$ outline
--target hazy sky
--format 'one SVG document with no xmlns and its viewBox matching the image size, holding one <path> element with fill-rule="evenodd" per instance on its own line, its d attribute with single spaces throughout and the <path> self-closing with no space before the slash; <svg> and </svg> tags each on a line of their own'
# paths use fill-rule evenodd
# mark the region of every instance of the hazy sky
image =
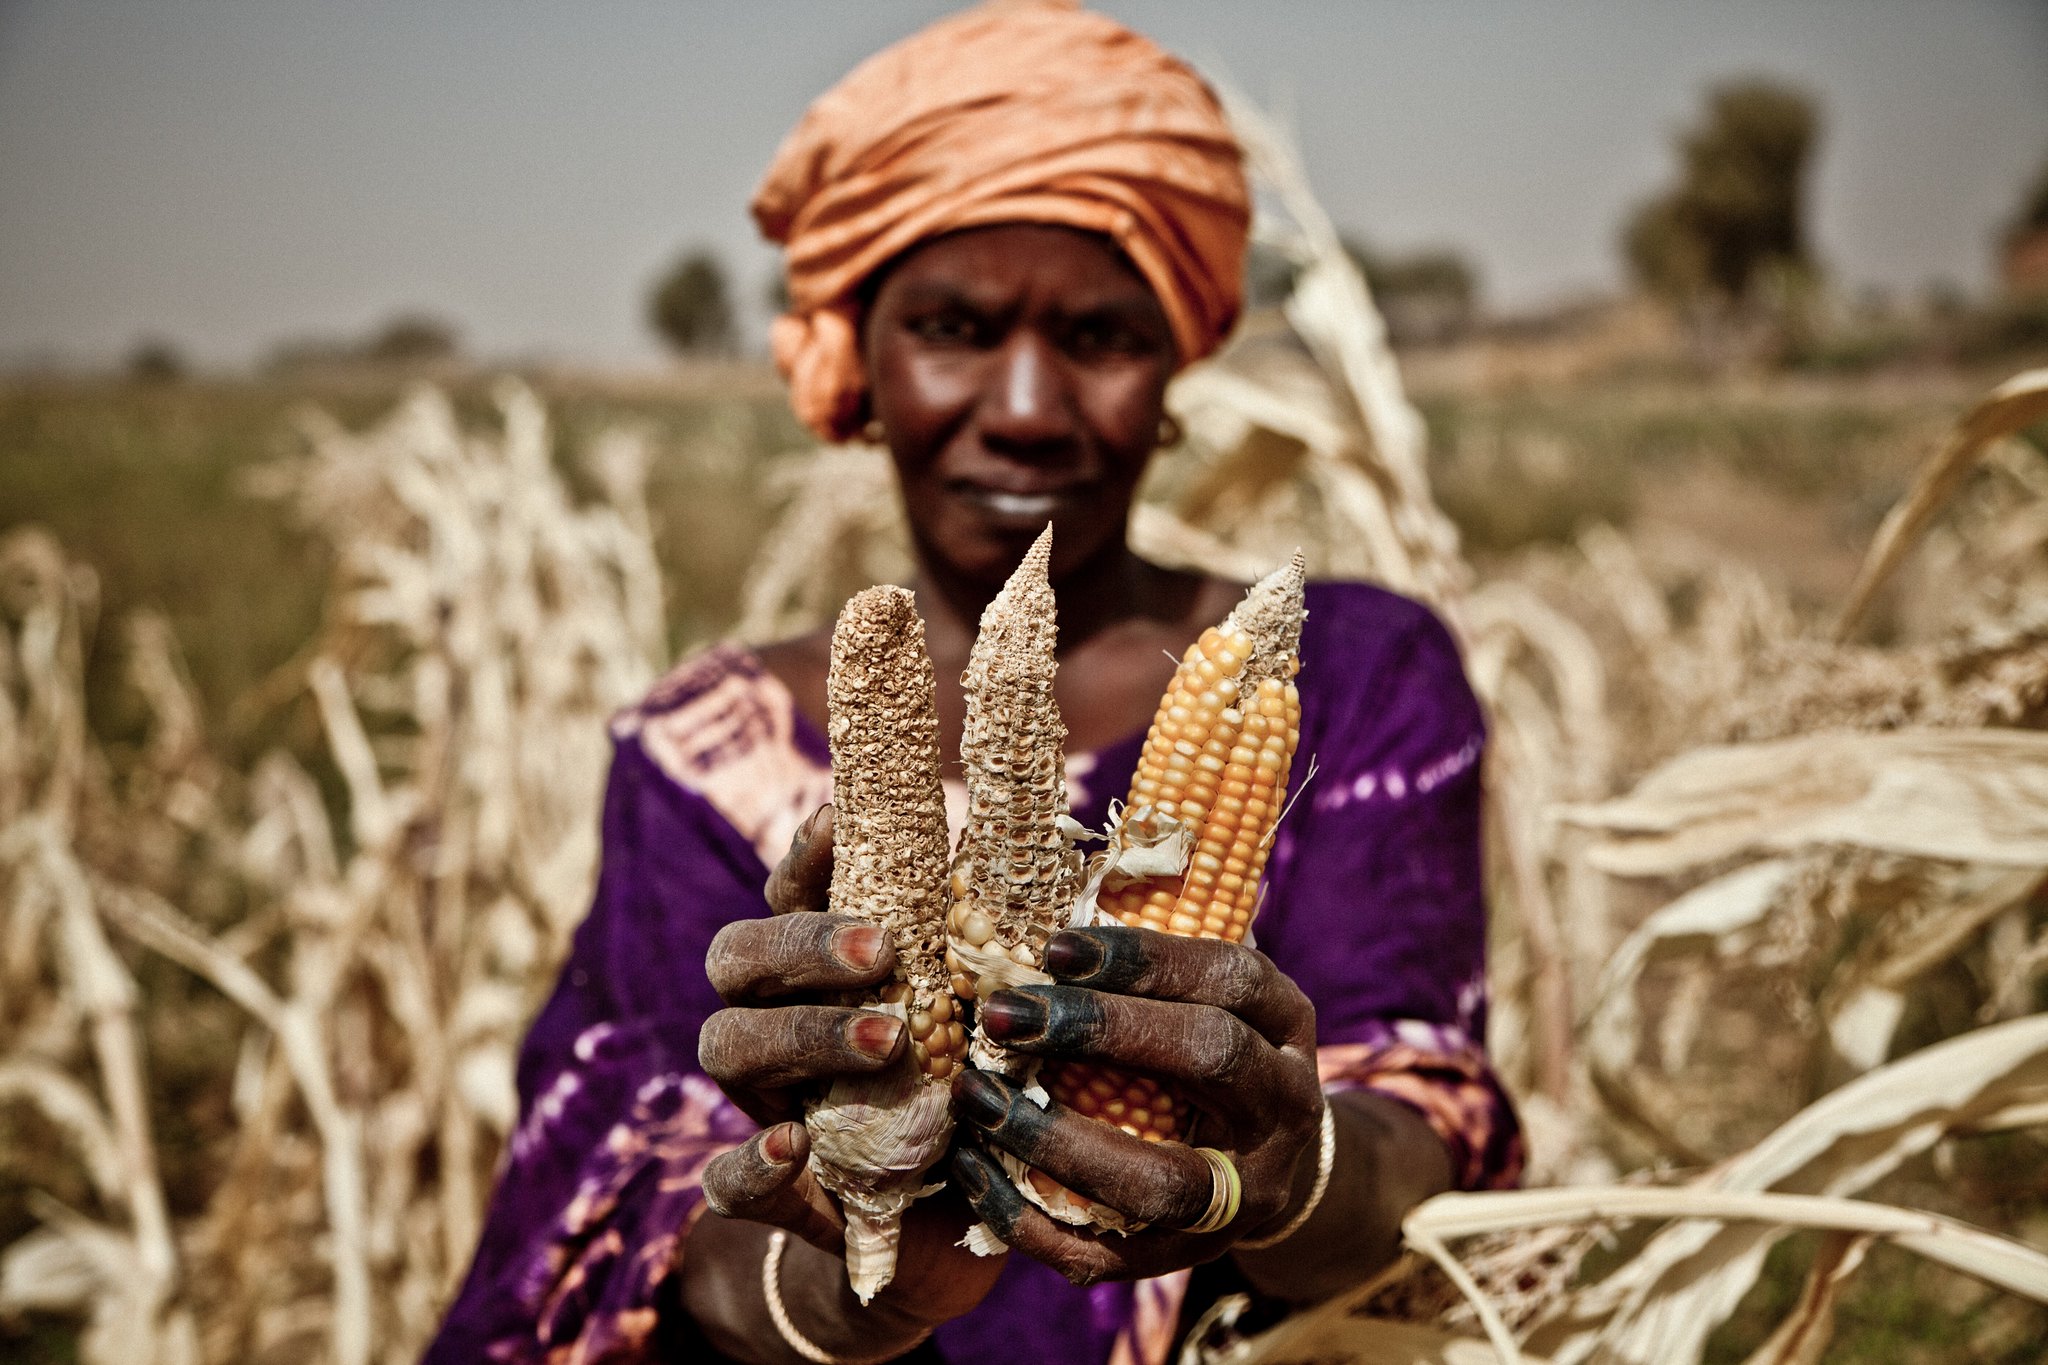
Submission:
<svg viewBox="0 0 2048 1365">
<path fill-rule="evenodd" d="M 361 332 L 399 309 L 422 308 L 453 319 L 479 353 L 613 363 L 654 357 L 641 312 L 648 281 L 685 242 L 709 242 L 727 257 L 751 306 L 771 265 L 744 215 L 753 181 L 804 104 L 858 58 L 955 6 L 928 0 L 751 0 L 743 4 L 569 0 L 0 0 L 0 360 L 111 357 L 152 332 L 210 363 L 242 364 L 284 337 Z M 1813 235 L 1840 280 L 1914 288 L 1934 278 L 1982 287 L 1993 233 L 2048 152 L 2048 0 L 1264 0 L 1103 0 L 1101 7 L 1293 114 L 1318 189 L 1338 220 L 1385 247 L 1447 242 L 1472 254 L 1494 307 L 1518 308 L 1619 282 L 1616 227 L 1628 207 L 1672 175 L 1671 143 L 1711 81 L 1753 72 L 1791 79 L 1819 95 L 1827 121 L 1813 197 Z"/>
</svg>

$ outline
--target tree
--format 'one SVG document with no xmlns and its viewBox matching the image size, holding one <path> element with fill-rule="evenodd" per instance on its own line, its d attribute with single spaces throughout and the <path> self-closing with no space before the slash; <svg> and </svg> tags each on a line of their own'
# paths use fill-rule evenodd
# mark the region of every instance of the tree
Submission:
<svg viewBox="0 0 2048 1365">
<path fill-rule="evenodd" d="M 2048 300 L 2048 164 L 2044 164 L 2039 173 L 2023 193 L 2018 209 L 2001 234 L 1999 267 L 2007 292 L 2013 296 Z"/>
<path fill-rule="evenodd" d="M 188 373 L 188 367 L 182 353 L 173 343 L 163 337 L 143 337 L 128 353 L 124 366 L 128 377 L 140 383 L 160 384 L 181 381 Z"/>
<path fill-rule="evenodd" d="M 1386 323 L 1390 339 L 1397 345 L 1441 343 L 1457 339 L 1469 329 L 1477 310 L 1478 275 L 1466 256 L 1451 248 L 1426 248 L 1401 254 L 1374 250 L 1361 241 L 1347 236 L 1343 246 L 1366 279 Z"/>
<path fill-rule="evenodd" d="M 1451 248 L 1426 248 L 1399 255 L 1373 250 L 1358 237 L 1347 235 L 1341 240 L 1344 250 L 1365 279 L 1394 345 L 1441 343 L 1457 339 L 1469 330 L 1476 312 L 1478 287 L 1476 272 L 1465 255 Z M 1248 311 L 1283 306 L 1296 286 L 1297 266 L 1284 253 L 1254 240 L 1247 253 L 1244 270 L 1244 293 Z"/>
<path fill-rule="evenodd" d="M 2039 172 L 2024 193 L 2018 211 L 2009 227 L 2009 233 L 2015 237 L 2048 229 L 2048 162 L 2044 162 Z"/>
<path fill-rule="evenodd" d="M 679 354 L 717 354 L 731 351 L 735 337 L 734 315 L 725 271 L 713 253 L 700 248 L 686 251 L 656 283 L 649 300 L 649 322 L 657 333 Z"/>
<path fill-rule="evenodd" d="M 447 364 L 460 355 L 460 331 L 455 325 L 431 314 L 415 310 L 398 313 L 362 337 L 309 336 L 288 340 L 275 347 L 262 367 L 268 374 L 289 375 L 370 367 L 396 369 Z"/>
<path fill-rule="evenodd" d="M 452 324 L 423 313 L 406 313 L 392 318 L 370 336 L 361 347 L 362 358 L 375 363 L 393 365 L 414 365 L 451 360 L 459 351 L 459 333 Z"/>
<path fill-rule="evenodd" d="M 1775 273 L 1809 276 L 1813 268 L 1805 232 L 1804 202 L 1807 176 L 1820 126 L 1817 106 L 1806 93 L 1759 78 L 1720 86 L 1709 93 L 1703 120 L 1679 138 L 1680 176 L 1678 185 L 1638 207 L 1625 227 L 1623 247 L 1632 272 L 1645 287 L 1675 301 L 1690 303 L 1715 300 L 1738 304 L 1751 300 L 1762 282 Z"/>
</svg>

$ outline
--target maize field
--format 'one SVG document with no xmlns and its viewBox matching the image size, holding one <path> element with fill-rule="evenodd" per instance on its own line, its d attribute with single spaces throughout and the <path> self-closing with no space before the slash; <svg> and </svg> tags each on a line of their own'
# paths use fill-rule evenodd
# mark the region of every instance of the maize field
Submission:
<svg viewBox="0 0 2048 1365">
<path fill-rule="evenodd" d="M 1260 234 L 1296 268 L 1283 334 L 1259 332 L 1177 381 L 1171 401 L 1188 437 L 1147 486 L 1132 535 L 1152 557 L 1255 577 L 1304 546 L 1310 576 L 1367 576 L 1430 603 L 1452 624 L 1491 719 L 1488 840 L 1494 922 L 1492 1045 L 1531 1137 L 1529 1189 L 1435 1198 L 1409 1216 L 1404 1259 L 1353 1293 L 1261 1331 L 1226 1299 L 1183 1356 L 1210 1365 L 1821 1362 L 1864 1280 L 1934 1309 L 1916 1360 L 2037 1360 L 2048 1315 L 2048 464 L 2018 433 L 2048 417 L 2048 370 L 2019 374 L 1955 417 L 1879 530 L 1850 588 L 1824 612 L 1698 539 L 1595 525 L 1475 569 L 1432 489 L 1426 426 L 1403 386 L 1371 300 L 1283 138 L 1252 109 L 1236 108 L 1263 187 Z M 591 892 L 609 711 L 635 698 L 667 663 L 669 606 L 646 489 L 653 444 L 621 427 L 585 444 L 572 497 L 538 396 L 508 381 L 482 424 L 425 389 L 360 430 L 313 416 L 256 481 L 333 564 L 319 620 L 286 680 L 318 718 L 317 761 L 284 747 L 232 764 L 209 734 L 177 640 L 156 614 L 101 620 L 96 573 L 43 530 L 0 527 L 0 1195 L 20 1209 L 0 1250 L 0 1348 L 92 1365 L 414 1360 L 466 1265 L 513 1111 L 513 1055 Z M 859 588 L 903 578 L 907 554 L 884 455 L 850 446 L 815 452 L 771 490 L 781 510 L 744 581 L 720 586 L 746 639 L 819 624 Z M 118 657 L 127 726 L 111 737 L 87 709 L 88 660 Z"/>
</svg>

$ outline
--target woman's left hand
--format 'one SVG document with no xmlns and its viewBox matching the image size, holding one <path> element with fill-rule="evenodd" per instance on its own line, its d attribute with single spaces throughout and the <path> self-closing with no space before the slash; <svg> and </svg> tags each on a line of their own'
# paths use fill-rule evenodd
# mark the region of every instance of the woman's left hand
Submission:
<svg viewBox="0 0 2048 1365">
<path fill-rule="evenodd" d="M 1055 1103 L 1044 1109 L 998 1075 L 969 1070 L 954 1082 L 954 1108 L 968 1131 L 1078 1192 L 1149 1226 L 1129 1236 L 1080 1228 L 1054 1220 L 1025 1200 L 994 1159 L 964 1144 L 953 1159 L 952 1174 L 976 1211 L 1012 1248 L 1047 1263 L 1078 1284 L 1156 1275 L 1212 1259 L 1238 1241 L 1284 1225 L 1311 1186 L 1323 1101 L 1316 1070 L 1314 1008 L 1302 992 L 1261 953 L 1238 945 L 1121 927 L 1094 927 L 1055 934 L 1045 953 L 1046 969 L 1060 984 L 1001 991 L 982 1003 L 979 1017 L 991 1037 L 1019 1053 L 1111 1064 L 1156 1076 L 1198 1110 L 1193 1140 L 1228 1154 L 1239 1170 L 1243 1191 L 1240 1211 L 1225 1228 L 1202 1235 L 1179 1230 L 1201 1221 L 1215 1191 L 1211 1167 L 1190 1145 L 1146 1142 Z"/>
</svg>

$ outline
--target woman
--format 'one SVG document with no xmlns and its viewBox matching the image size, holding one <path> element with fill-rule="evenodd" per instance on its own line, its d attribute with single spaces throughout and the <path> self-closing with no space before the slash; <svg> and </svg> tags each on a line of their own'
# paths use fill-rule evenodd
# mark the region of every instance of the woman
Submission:
<svg viewBox="0 0 2048 1365">
<path fill-rule="evenodd" d="M 971 1072 L 953 1090 L 963 1140 L 946 1168 L 947 1191 L 913 1207 L 894 1282 L 866 1309 L 847 1291 L 835 1211 L 807 1175 L 800 1100 L 833 1077 L 888 1065 L 906 1045 L 896 1020 L 823 1002 L 888 974 L 891 952 L 876 931 L 821 912 L 831 859 L 824 707 L 827 631 L 750 652 L 722 646 L 686 662 L 618 722 L 597 899 L 520 1062 L 522 1114 L 473 1268 L 430 1360 L 655 1359 L 711 1349 L 742 1360 L 1163 1360 L 1188 1313 L 1228 1283 L 1294 1303 L 1352 1284 L 1393 1254 L 1401 1213 L 1433 1192 L 1511 1182 L 1520 1159 L 1515 1120 L 1482 1055 L 1484 928 L 1478 865 L 1479 715 L 1446 632 L 1418 605 L 1361 585 L 1316 584 L 1302 643 L 1302 747 L 1319 769 L 1274 846 L 1254 949 L 1115 928 L 1066 932 L 1048 946 L 1053 985 L 995 994 L 981 1006 L 989 1032 L 1020 1051 L 1117 1061 L 1172 1078 L 1203 1110 L 1202 1140 L 1228 1154 L 1243 1184 L 1241 1211 L 1221 1230 L 1194 1235 L 1218 1177 L 1185 1147 L 1146 1145 Z M 1131 553 L 1123 531 L 1138 479 L 1171 429 L 1162 401 L 1171 374 L 1214 349 L 1235 319 L 1249 208 L 1237 151 L 1212 95 L 1187 68 L 1116 24 L 1060 3 L 1009 0 L 954 17 L 871 59 L 815 105 L 781 151 L 754 205 L 766 233 L 787 246 L 793 308 L 774 338 L 800 416 L 829 440 L 865 433 L 890 448 L 914 536 L 917 599 L 938 675 L 943 750 L 957 754 L 965 707 L 958 682 L 981 609 L 1050 519 L 1073 813 L 1096 828 L 1124 789 L 1172 660 L 1234 604 L 1242 585 L 1151 565 Z M 1054 1222 L 1025 1202 L 987 1153 L 1001 1148 L 1153 1225 L 1131 1236 L 1094 1236 Z M 1010 1254 L 979 1259 L 955 1244 L 975 1219 L 1001 1234 Z"/>
</svg>

